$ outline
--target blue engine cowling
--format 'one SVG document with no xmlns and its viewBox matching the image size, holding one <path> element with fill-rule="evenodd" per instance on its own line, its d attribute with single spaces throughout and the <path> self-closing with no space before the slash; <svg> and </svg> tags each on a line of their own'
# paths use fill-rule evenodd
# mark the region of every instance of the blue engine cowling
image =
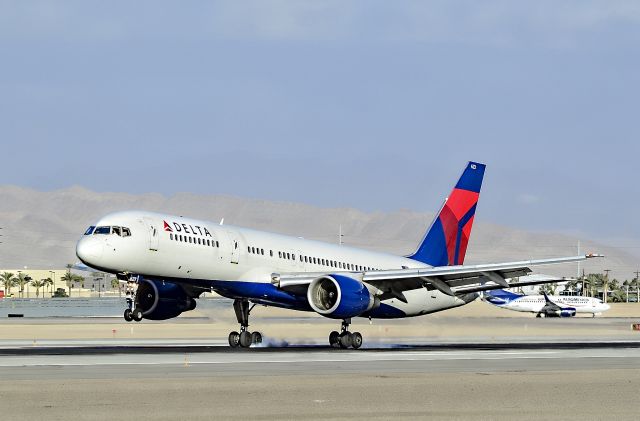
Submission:
<svg viewBox="0 0 640 421">
<path fill-rule="evenodd" d="M 372 294 L 363 283 L 355 279 L 342 275 L 331 275 L 321 277 L 314 280 L 310 283 L 307 293 L 307 298 L 310 305 L 313 310 L 322 315 L 329 318 L 342 319 L 354 317 L 358 316 L 367 311 L 379 306 L 379 299 Z"/>
<path fill-rule="evenodd" d="M 574 308 L 565 308 L 560 311 L 560 317 L 574 317 L 576 314 L 576 309 Z"/>
<path fill-rule="evenodd" d="M 143 318 L 154 320 L 164 320 L 176 317 L 185 311 L 193 310 L 196 306 L 196 302 L 192 297 L 188 296 L 184 289 L 179 285 L 168 282 L 149 279 L 143 279 L 139 281 L 135 299 L 136 306 L 142 310 Z"/>
<path fill-rule="evenodd" d="M 568 308 L 564 308 L 557 310 L 549 310 L 544 312 L 544 316 L 547 317 L 574 317 L 576 314 L 576 309 L 574 308 L 566 307 Z"/>
</svg>

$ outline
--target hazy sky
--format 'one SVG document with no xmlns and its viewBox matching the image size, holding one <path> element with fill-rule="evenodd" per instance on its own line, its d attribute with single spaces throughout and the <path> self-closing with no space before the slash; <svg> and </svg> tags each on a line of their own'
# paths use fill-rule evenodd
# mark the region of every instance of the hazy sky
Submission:
<svg viewBox="0 0 640 421">
<path fill-rule="evenodd" d="M 366 210 L 436 210 L 468 159 L 486 162 L 488 166 L 477 218 L 527 229 L 570 232 L 614 244 L 640 246 L 640 189 L 637 169 L 640 149 L 640 2 L 636 1 L 241 1 L 218 2 L 108 1 L 17 1 L 0 1 L 0 134 L 3 183 L 48 190 L 80 185 L 99 191 L 224 194 Z"/>
</svg>

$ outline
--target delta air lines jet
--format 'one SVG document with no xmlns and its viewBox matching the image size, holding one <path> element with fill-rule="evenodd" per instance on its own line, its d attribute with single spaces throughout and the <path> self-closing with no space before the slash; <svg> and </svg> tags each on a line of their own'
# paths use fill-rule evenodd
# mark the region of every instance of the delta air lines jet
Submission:
<svg viewBox="0 0 640 421">
<path fill-rule="evenodd" d="M 138 287 L 124 314 L 126 321 L 161 320 L 175 317 L 196 307 L 196 299 L 204 292 L 214 292 L 231 299 L 240 329 L 229 334 L 229 345 L 245 347 L 261 341 L 261 334 L 248 331 L 250 310 L 257 304 L 318 313 L 325 317 L 342 321 L 341 330 L 330 332 L 329 342 L 333 347 L 358 348 L 362 345 L 362 334 L 348 331 L 352 318 L 402 318 L 428 314 L 464 305 L 475 300 L 481 291 L 522 286 L 507 280 L 530 273 L 533 266 L 581 261 L 594 255 L 549 259 L 475 265 L 463 265 L 485 169 L 483 164 L 470 161 L 414 253 L 404 257 L 176 216 L 140 211 L 117 212 L 105 216 L 87 230 L 77 244 L 76 255 L 86 266 L 114 274 Z"/>
</svg>

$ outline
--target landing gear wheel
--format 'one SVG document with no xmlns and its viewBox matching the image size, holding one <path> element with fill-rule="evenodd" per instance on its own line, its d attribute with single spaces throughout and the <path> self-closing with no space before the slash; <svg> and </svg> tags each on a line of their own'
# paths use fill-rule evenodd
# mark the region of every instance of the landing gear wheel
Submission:
<svg viewBox="0 0 640 421">
<path fill-rule="evenodd" d="M 339 332 L 335 331 L 332 331 L 329 336 L 329 342 L 330 346 L 334 347 L 334 348 L 339 346 L 340 339 L 340 335 Z"/>
<path fill-rule="evenodd" d="M 239 342 L 241 347 L 246 348 L 247 348 L 251 345 L 252 341 L 252 335 L 249 331 L 244 331 L 240 333 Z"/>
<path fill-rule="evenodd" d="M 233 331 L 229 334 L 228 341 L 229 341 L 229 345 L 234 348 L 238 347 L 240 342 L 240 335 L 238 332 L 234 331 Z"/>
<path fill-rule="evenodd" d="M 255 332 L 251 333 L 251 342 L 254 344 L 258 344 L 262 343 L 262 336 L 260 332 Z"/>
<path fill-rule="evenodd" d="M 351 344 L 351 345 L 354 349 L 358 349 L 361 347 L 363 340 L 362 335 L 358 332 L 354 332 L 350 334 Z"/>
<path fill-rule="evenodd" d="M 352 341 L 351 334 L 347 331 L 340 333 L 339 340 L 339 344 L 342 349 L 346 349 L 352 346 Z"/>
<path fill-rule="evenodd" d="M 132 312 L 132 317 L 134 321 L 139 322 L 142 320 L 143 316 L 142 310 L 138 308 L 135 308 Z"/>
<path fill-rule="evenodd" d="M 125 321 L 130 322 L 133 320 L 132 311 L 132 310 L 127 308 L 124 312 L 124 317 Z"/>
</svg>

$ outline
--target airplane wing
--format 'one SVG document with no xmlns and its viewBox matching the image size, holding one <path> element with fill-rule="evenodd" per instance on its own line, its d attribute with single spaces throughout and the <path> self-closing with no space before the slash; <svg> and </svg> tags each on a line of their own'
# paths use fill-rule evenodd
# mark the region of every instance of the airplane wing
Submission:
<svg viewBox="0 0 640 421">
<path fill-rule="evenodd" d="M 476 265 L 447 266 L 427 268 L 416 268 L 362 272 L 358 272 L 364 282 L 377 288 L 380 292 L 380 299 L 396 298 L 402 301 L 406 302 L 403 292 L 420 288 L 434 289 L 451 296 L 487 290 L 540 284 L 563 281 L 560 279 L 549 279 L 525 282 L 510 282 L 506 280 L 526 275 L 532 272 L 530 267 L 544 265 L 576 262 L 592 258 L 604 256 L 593 254 L 547 259 Z M 272 274 L 272 283 L 285 290 L 290 289 L 295 290 L 321 276 L 326 276 L 334 273 L 292 273 L 290 274 Z M 349 276 L 347 271 L 344 275 Z"/>
<path fill-rule="evenodd" d="M 539 311 L 542 312 L 556 312 L 567 308 L 569 307 L 563 307 L 552 301 L 549 298 L 545 292 L 543 292 L 543 295 L 545 299 L 545 304 L 541 310 Z"/>
</svg>

